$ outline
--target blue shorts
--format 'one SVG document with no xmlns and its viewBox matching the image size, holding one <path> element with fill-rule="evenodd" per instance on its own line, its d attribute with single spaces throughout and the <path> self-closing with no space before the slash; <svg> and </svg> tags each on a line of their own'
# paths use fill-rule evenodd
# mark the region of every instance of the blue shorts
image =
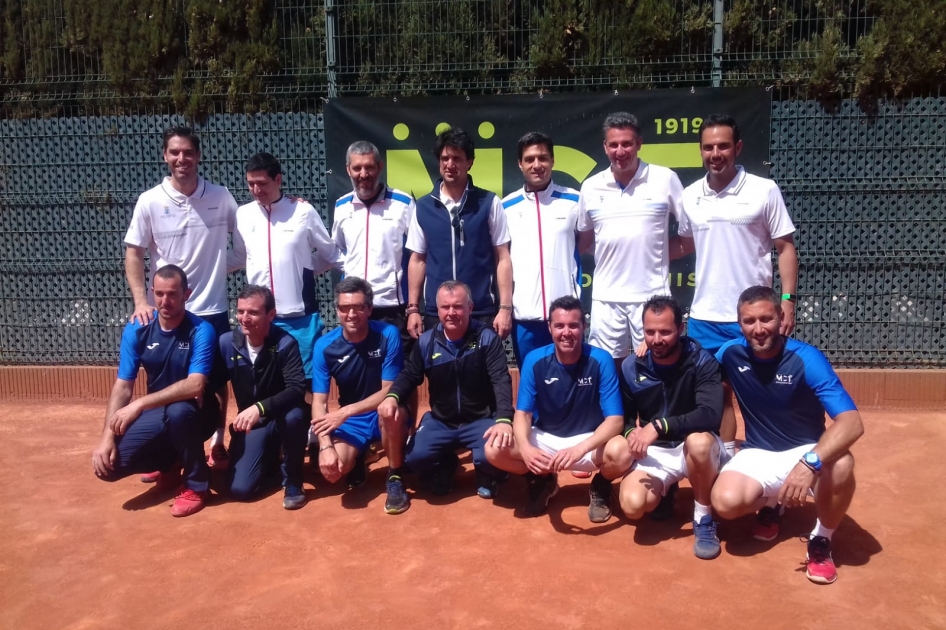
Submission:
<svg viewBox="0 0 946 630">
<path fill-rule="evenodd" d="M 687 328 L 687 336 L 698 341 L 704 349 L 715 355 L 722 345 L 733 339 L 742 339 L 744 336 L 738 323 L 734 322 L 714 322 L 695 319 L 691 317 L 688 321 Z"/>
<path fill-rule="evenodd" d="M 315 343 L 321 337 L 324 327 L 318 312 L 313 314 L 287 318 L 276 317 L 273 323 L 296 339 L 299 348 L 306 378 L 311 381 L 313 377 L 312 357 Z"/>
<path fill-rule="evenodd" d="M 517 365 L 520 369 L 525 358 L 530 352 L 536 349 L 553 343 L 547 322 L 539 320 L 514 320 L 513 327 L 512 341 L 515 360 Z"/>
<path fill-rule="evenodd" d="M 345 442 L 356 448 L 361 452 L 365 450 L 370 443 L 381 439 L 378 416 L 376 411 L 349 417 L 342 425 L 332 432 L 331 437 Z"/>
</svg>

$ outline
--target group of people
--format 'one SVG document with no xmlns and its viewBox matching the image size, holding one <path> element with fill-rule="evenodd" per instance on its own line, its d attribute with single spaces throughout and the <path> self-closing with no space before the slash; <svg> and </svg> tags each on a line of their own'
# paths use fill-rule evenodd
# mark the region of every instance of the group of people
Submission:
<svg viewBox="0 0 946 630">
<path fill-rule="evenodd" d="M 396 515 L 410 508 L 404 473 L 415 472 L 421 487 L 438 496 L 452 491 L 461 449 L 471 450 L 479 497 L 494 498 L 510 473 L 527 479 L 526 516 L 542 515 L 558 488 L 558 473 L 592 474 L 588 514 L 593 523 L 612 518 L 612 483 L 619 481 L 618 506 L 630 520 L 671 508 L 676 484 L 687 477 L 693 490 L 694 554 L 712 559 L 721 552 L 713 511 L 723 520 L 758 512 L 753 537 L 774 540 L 781 512 L 813 494 L 818 518 L 808 544 L 808 578 L 826 584 L 837 578 L 829 543 L 854 494 L 852 445 L 864 431 L 858 411 L 818 349 L 792 339 L 797 268 L 792 225 L 777 185 L 736 165 L 742 146 L 737 121 L 723 114 L 706 117 L 698 133 L 706 176 L 685 189 L 674 171 L 639 159 L 643 137 L 637 118 L 621 111 L 605 118 L 603 146 L 611 166 L 585 180 L 579 191 L 553 183 L 554 145 L 549 136 L 534 131 L 518 140 L 518 163 L 525 185 L 503 199 L 474 185 L 469 174 L 476 154 L 471 136 L 457 127 L 439 134 L 435 147 L 441 177 L 430 194 L 416 199 L 383 183 L 381 154 L 371 142 L 355 142 L 347 150 L 346 167 L 354 190 L 337 201 L 330 232 L 311 203 L 282 194 L 282 167 L 273 155 L 258 152 L 247 162 L 246 179 L 253 202 L 238 207 L 230 192 L 199 177 L 200 141 L 189 128 L 167 129 L 162 149 L 171 175 L 139 198 L 126 238 L 126 273 L 136 308 L 122 336 L 119 372 L 109 400 L 101 442 L 92 455 L 95 474 L 108 482 L 141 473 L 142 481 L 182 488 L 171 507 L 174 516 L 194 514 L 207 503 L 211 467 L 226 469 L 231 497 L 252 498 L 271 480 L 282 480 L 286 510 L 304 507 L 303 475 L 306 449 L 328 483 L 364 484 L 367 456 L 379 440 L 388 459 L 384 510 Z M 668 260 L 696 251 L 696 292 L 688 321 L 668 290 Z M 313 277 L 333 266 L 345 275 L 333 291 L 338 327 L 324 335 Z M 593 249 L 596 266 L 588 335 L 579 290 L 578 252 Z M 245 266 L 248 283 L 237 298 L 238 329 L 229 330 L 226 273 Z M 503 342 L 510 334 L 521 380 L 515 402 Z M 238 409 L 227 450 L 223 443 L 229 380 Z M 745 441 L 736 453 L 734 394 L 745 422 Z M 430 410 L 417 420 L 417 389 L 427 380 Z M 772 291 L 772 247 L 777 251 L 783 293 Z M 147 376 L 147 395 L 132 399 L 140 367 Z M 144 251 L 151 255 L 151 295 L 145 290 Z M 339 407 L 328 408 L 333 379 Z M 677 236 L 670 237 L 670 215 L 678 222 Z M 825 410 L 834 422 L 825 430 Z"/>
</svg>

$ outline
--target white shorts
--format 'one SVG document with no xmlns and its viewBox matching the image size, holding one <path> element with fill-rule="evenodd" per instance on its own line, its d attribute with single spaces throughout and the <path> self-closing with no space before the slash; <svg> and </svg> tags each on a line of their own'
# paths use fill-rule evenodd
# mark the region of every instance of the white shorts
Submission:
<svg viewBox="0 0 946 630">
<path fill-rule="evenodd" d="M 778 494 L 788 475 L 800 460 L 804 454 L 813 449 L 816 444 L 812 443 L 784 451 L 769 451 L 757 448 L 743 448 L 724 466 L 722 472 L 736 472 L 749 477 L 761 484 L 763 488 L 763 496 L 769 498 Z"/>
<path fill-rule="evenodd" d="M 634 303 L 622 303 L 593 300 L 592 304 L 590 320 L 589 343 L 598 347 L 610 353 L 612 357 L 619 359 L 634 353 L 639 345 L 643 342 L 643 326 L 642 319 L 644 302 Z"/>
<path fill-rule="evenodd" d="M 553 456 L 561 450 L 573 447 L 590 437 L 593 433 L 585 433 L 569 437 L 559 437 L 533 427 L 530 436 L 530 444 Z M 586 454 L 580 459 L 574 462 L 569 469 L 575 471 L 595 472 L 599 470 L 599 466 L 592 459 L 593 451 Z"/>
<path fill-rule="evenodd" d="M 663 496 L 670 486 L 688 477 L 687 465 L 683 450 L 685 444 L 682 442 L 674 448 L 654 446 L 647 447 L 647 457 L 637 460 L 632 464 L 631 471 L 638 470 L 661 481 L 663 486 Z M 717 470 L 723 467 L 729 459 L 722 440 L 714 435 L 716 440 L 714 457 L 717 462 Z"/>
</svg>

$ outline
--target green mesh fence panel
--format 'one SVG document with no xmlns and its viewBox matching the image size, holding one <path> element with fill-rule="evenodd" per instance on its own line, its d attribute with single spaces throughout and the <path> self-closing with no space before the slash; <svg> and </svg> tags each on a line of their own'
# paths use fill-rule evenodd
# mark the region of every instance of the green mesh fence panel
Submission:
<svg viewBox="0 0 946 630">
<path fill-rule="evenodd" d="M 183 119 L 169 116 L 132 116 L 124 117 L 86 117 L 0 122 L 0 304 L 0 363 L 110 364 L 116 361 L 120 334 L 132 306 L 124 276 L 122 241 L 138 195 L 163 179 L 168 169 L 161 159 L 160 132 L 173 124 L 185 124 Z M 321 114 L 282 113 L 251 116 L 214 115 L 196 128 L 202 139 L 201 173 L 205 178 L 227 186 L 240 204 L 249 201 L 244 176 L 245 159 L 254 152 L 265 150 L 279 156 L 284 168 L 284 190 L 308 199 L 325 214 L 324 143 Z M 242 272 L 230 275 L 231 316 L 234 297 L 246 280 Z M 331 299 L 331 279 L 323 275 L 318 283 L 319 299 Z"/>
</svg>

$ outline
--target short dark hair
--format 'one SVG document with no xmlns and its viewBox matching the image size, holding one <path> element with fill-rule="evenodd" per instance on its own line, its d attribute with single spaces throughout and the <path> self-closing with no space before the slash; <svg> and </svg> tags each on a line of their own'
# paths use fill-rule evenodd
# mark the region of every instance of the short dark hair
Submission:
<svg viewBox="0 0 946 630">
<path fill-rule="evenodd" d="M 282 174 L 280 162 L 271 154 L 266 152 L 260 152 L 251 156 L 247 162 L 245 172 L 248 173 L 256 171 L 266 171 L 268 176 L 274 180 L 278 175 Z"/>
<path fill-rule="evenodd" d="M 438 135 L 434 149 L 434 154 L 439 160 L 445 147 L 449 146 L 463 151 L 469 160 L 473 160 L 475 156 L 474 144 L 471 136 L 465 131 L 457 126 L 446 130 Z"/>
<path fill-rule="evenodd" d="M 339 298 L 340 294 L 361 293 L 365 296 L 365 302 L 368 306 L 373 304 L 373 291 L 370 285 L 364 279 L 354 276 L 347 276 L 337 284 L 334 289 L 335 303 L 336 309 L 339 304 Z"/>
<path fill-rule="evenodd" d="M 559 310 L 569 311 L 576 310 L 580 312 L 582 322 L 584 322 L 584 314 L 583 305 L 579 298 L 571 296 L 563 296 L 553 300 L 549 307 L 548 318 L 550 322 L 554 311 Z"/>
<path fill-rule="evenodd" d="M 169 264 L 162 267 L 155 272 L 152 280 L 159 277 L 166 280 L 170 280 L 176 278 L 180 281 L 182 292 L 186 292 L 188 288 L 188 283 L 186 273 L 178 266 L 171 264 Z"/>
<path fill-rule="evenodd" d="M 653 312 L 655 315 L 659 315 L 667 309 L 671 309 L 673 313 L 675 325 L 679 328 L 683 322 L 683 310 L 679 302 L 671 296 L 667 295 L 655 295 L 645 302 L 642 312 L 642 318 L 649 311 Z"/>
<path fill-rule="evenodd" d="M 702 120 L 703 122 L 699 129 L 699 136 L 701 143 L 704 130 L 713 127 L 724 126 L 732 128 L 733 143 L 738 143 L 741 137 L 739 128 L 735 119 L 731 116 L 727 114 L 711 114 Z"/>
<path fill-rule="evenodd" d="M 523 154 L 526 148 L 538 145 L 544 145 L 549 152 L 550 156 L 554 158 L 554 145 L 550 136 L 541 132 L 529 132 L 520 138 L 517 144 L 518 160 L 522 160 Z"/>
<path fill-rule="evenodd" d="M 637 117 L 627 112 L 615 112 L 607 115 L 603 124 L 603 133 L 605 137 L 610 129 L 630 129 L 634 130 L 637 137 L 642 139 L 642 133 L 640 124 Z"/>
<path fill-rule="evenodd" d="M 775 290 L 767 286 L 762 285 L 758 286 L 753 286 L 746 289 L 740 294 L 737 304 L 737 312 L 745 304 L 752 304 L 759 301 L 768 301 L 772 303 L 778 313 L 781 313 L 781 296 Z"/>
<path fill-rule="evenodd" d="M 258 285 L 248 284 L 242 289 L 238 295 L 238 300 L 249 299 L 255 297 L 259 297 L 263 299 L 264 305 L 267 313 L 272 311 L 276 308 L 274 295 L 269 288 Z"/>
<path fill-rule="evenodd" d="M 162 135 L 163 139 L 162 150 L 167 150 L 170 138 L 179 137 L 184 138 L 190 141 L 196 153 L 200 154 L 200 139 L 191 128 L 184 126 L 174 126 L 165 130 Z"/>
<path fill-rule="evenodd" d="M 464 282 L 457 280 L 446 280 L 438 287 L 437 294 L 442 290 L 452 293 L 459 289 L 466 293 L 468 303 L 472 305 L 472 294 L 469 286 Z"/>
</svg>

